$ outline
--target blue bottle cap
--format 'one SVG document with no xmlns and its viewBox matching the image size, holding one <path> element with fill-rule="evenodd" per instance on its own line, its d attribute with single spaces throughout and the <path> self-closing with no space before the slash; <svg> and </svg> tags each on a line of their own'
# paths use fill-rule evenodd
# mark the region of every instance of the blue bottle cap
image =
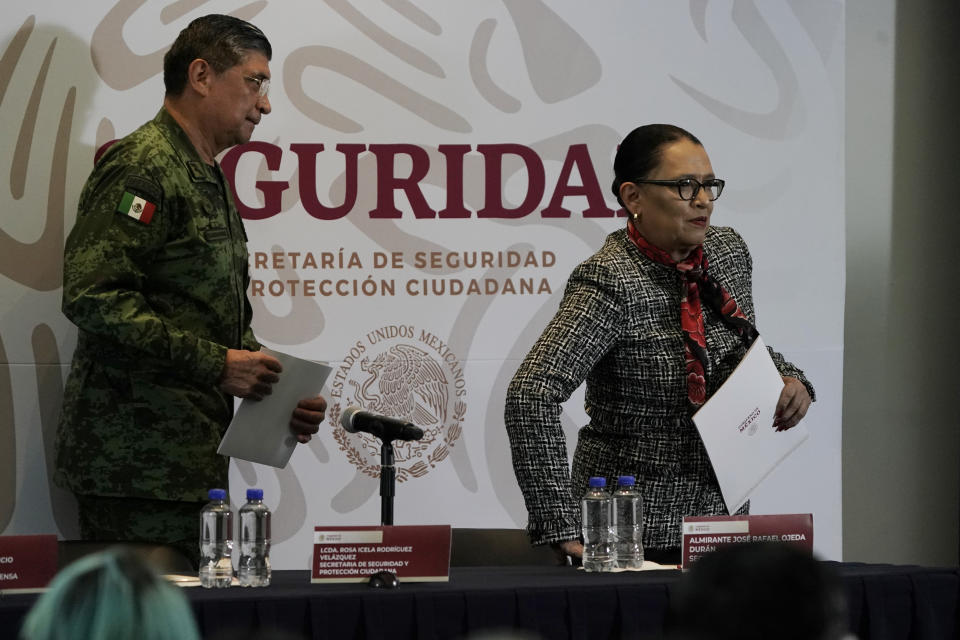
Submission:
<svg viewBox="0 0 960 640">
<path fill-rule="evenodd" d="M 635 486 L 635 477 L 627 475 L 628 476 L 618 476 L 618 484 L 621 486 Z"/>
<path fill-rule="evenodd" d="M 225 490 L 220 488 L 213 488 L 208 491 L 208 496 L 210 500 L 225 500 L 227 495 Z"/>
<path fill-rule="evenodd" d="M 263 500 L 263 490 L 258 488 L 248 488 L 246 492 L 246 496 L 247 500 Z"/>
<path fill-rule="evenodd" d="M 602 477 L 591 477 L 588 482 L 590 488 L 602 488 L 606 487 L 606 479 Z"/>
</svg>

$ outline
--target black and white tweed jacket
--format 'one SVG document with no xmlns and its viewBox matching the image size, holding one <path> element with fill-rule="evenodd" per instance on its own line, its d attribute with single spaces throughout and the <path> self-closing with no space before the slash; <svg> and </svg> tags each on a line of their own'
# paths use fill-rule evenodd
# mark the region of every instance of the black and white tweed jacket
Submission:
<svg viewBox="0 0 960 640">
<path fill-rule="evenodd" d="M 676 269 L 648 260 L 632 243 L 624 229 L 610 234 L 602 248 L 571 273 L 559 310 L 518 369 L 507 391 L 505 418 L 516 476 L 529 513 L 528 532 L 534 545 L 578 538 L 580 533 L 579 501 L 591 476 L 634 475 L 645 502 L 643 542 L 648 549 L 679 548 L 682 516 L 726 514 L 724 502 L 688 405 L 683 339 L 679 314 L 682 280 Z M 730 227 L 710 227 L 704 245 L 709 272 L 726 288 L 750 320 L 756 324 L 752 295 L 752 260 L 743 238 Z M 734 369 L 747 350 L 741 339 L 705 304 L 703 310 L 708 354 L 707 397 L 711 396 Z M 591 423 L 580 429 L 572 469 L 568 470 L 566 445 L 560 421 L 560 405 L 586 379 L 585 407 Z M 814 396 L 814 392 L 804 373 L 771 349 L 772 356 L 781 374 L 799 378 Z"/>
</svg>

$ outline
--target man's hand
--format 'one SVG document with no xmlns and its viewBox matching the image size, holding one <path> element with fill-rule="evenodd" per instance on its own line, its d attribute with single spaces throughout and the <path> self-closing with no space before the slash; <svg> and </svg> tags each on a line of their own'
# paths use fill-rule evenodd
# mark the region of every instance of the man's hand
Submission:
<svg viewBox="0 0 960 640">
<path fill-rule="evenodd" d="M 327 403 L 323 397 L 318 395 L 314 397 L 300 400 L 291 417 L 290 424 L 291 430 L 296 434 L 297 440 L 301 443 L 306 443 L 310 441 L 313 434 L 318 432 L 320 423 L 324 420 Z"/>
<path fill-rule="evenodd" d="M 279 380 L 279 374 L 282 370 L 282 364 L 274 357 L 259 351 L 253 351 L 228 349 L 224 366 L 219 382 L 219 388 L 226 393 L 241 398 L 260 400 L 271 393 L 271 386 Z"/>
<path fill-rule="evenodd" d="M 786 430 L 796 426 L 805 415 L 812 401 L 806 388 L 798 378 L 783 376 L 784 387 L 777 403 L 774 427 L 777 431 Z"/>
</svg>

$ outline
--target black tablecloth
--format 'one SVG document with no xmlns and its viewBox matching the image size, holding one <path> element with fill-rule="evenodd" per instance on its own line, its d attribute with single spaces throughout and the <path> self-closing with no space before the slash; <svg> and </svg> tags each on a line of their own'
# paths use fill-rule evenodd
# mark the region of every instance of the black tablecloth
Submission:
<svg viewBox="0 0 960 640">
<path fill-rule="evenodd" d="M 457 638 L 488 629 L 521 628 L 548 638 L 633 638 L 658 637 L 662 631 L 671 590 L 681 578 L 680 571 L 666 571 L 593 574 L 566 567 L 453 567 L 449 583 L 408 583 L 395 590 L 373 589 L 361 584 L 311 584 L 306 571 L 276 571 L 272 585 L 266 588 L 186 589 L 202 633 L 208 638 L 235 638 L 239 630 L 279 628 L 313 639 L 340 638 L 402 639 Z M 958 638 L 958 602 L 960 598 L 960 569 L 832 563 L 842 578 L 848 600 L 851 631 L 863 640 Z M 36 595 L 0 595 L 0 636 L 13 638 Z"/>
</svg>

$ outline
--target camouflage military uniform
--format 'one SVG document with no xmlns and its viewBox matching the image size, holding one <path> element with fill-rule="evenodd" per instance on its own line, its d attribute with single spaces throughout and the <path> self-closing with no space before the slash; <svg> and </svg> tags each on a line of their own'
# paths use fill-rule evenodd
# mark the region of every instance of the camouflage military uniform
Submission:
<svg viewBox="0 0 960 640">
<path fill-rule="evenodd" d="M 215 451 L 232 413 L 232 398 L 217 389 L 228 348 L 259 349 L 250 329 L 251 309 L 245 293 L 248 281 L 246 235 L 221 169 L 203 163 L 187 136 L 164 108 L 155 118 L 113 146 L 98 163 L 82 191 L 76 224 L 67 240 L 64 265 L 63 311 L 80 329 L 57 436 L 55 482 L 77 494 L 89 496 L 145 498 L 184 502 L 203 501 L 209 487 L 226 487 L 228 461 Z M 127 211 L 131 195 L 153 213 L 147 222 Z"/>
</svg>

